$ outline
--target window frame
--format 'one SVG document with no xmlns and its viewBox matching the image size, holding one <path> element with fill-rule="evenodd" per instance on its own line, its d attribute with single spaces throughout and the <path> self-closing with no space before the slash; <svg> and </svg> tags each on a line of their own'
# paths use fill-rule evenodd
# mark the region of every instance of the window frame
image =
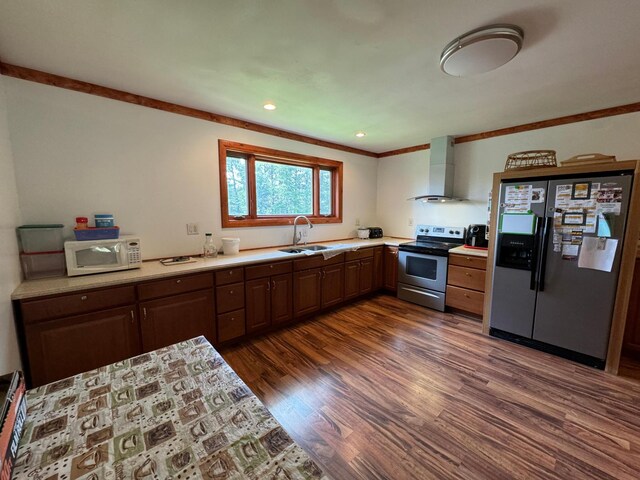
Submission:
<svg viewBox="0 0 640 480">
<path fill-rule="evenodd" d="M 262 226 L 271 226 L 292 225 L 296 215 L 257 216 L 257 209 L 255 169 L 255 160 L 262 160 L 282 164 L 312 168 L 313 182 L 313 214 L 307 216 L 313 224 L 319 224 L 342 223 L 343 199 L 343 162 L 312 156 L 278 150 L 219 139 L 219 165 L 221 212 L 222 228 L 232 228 Z M 227 163 L 227 156 L 233 154 L 241 154 L 247 161 L 248 215 L 241 218 L 228 215 L 228 195 L 226 171 Z M 320 215 L 320 174 L 321 170 L 331 170 L 331 190 L 332 215 Z"/>
</svg>

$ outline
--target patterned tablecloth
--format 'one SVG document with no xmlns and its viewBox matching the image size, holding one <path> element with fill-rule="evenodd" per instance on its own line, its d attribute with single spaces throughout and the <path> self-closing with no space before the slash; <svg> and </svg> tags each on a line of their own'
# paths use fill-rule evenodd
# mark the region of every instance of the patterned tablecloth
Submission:
<svg viewBox="0 0 640 480">
<path fill-rule="evenodd" d="M 13 477 L 48 480 L 151 479 L 326 479 L 322 471 L 288 435 L 270 413 L 203 336 L 34 389 L 27 393 L 28 412 Z"/>
</svg>

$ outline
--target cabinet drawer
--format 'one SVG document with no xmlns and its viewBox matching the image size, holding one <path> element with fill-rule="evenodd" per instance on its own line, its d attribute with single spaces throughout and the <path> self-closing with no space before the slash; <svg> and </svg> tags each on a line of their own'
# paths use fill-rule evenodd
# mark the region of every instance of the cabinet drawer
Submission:
<svg viewBox="0 0 640 480">
<path fill-rule="evenodd" d="M 135 287 L 132 285 L 96 290 L 82 291 L 72 294 L 37 300 L 28 300 L 21 302 L 21 309 L 24 323 L 27 324 L 45 320 L 81 314 L 126 305 L 130 305 L 136 303 Z"/>
<path fill-rule="evenodd" d="M 250 280 L 288 273 L 292 272 L 293 264 L 290 260 L 283 262 L 253 266 L 245 268 L 246 272 L 245 273 L 246 280 Z"/>
<path fill-rule="evenodd" d="M 213 276 L 209 273 L 204 274 L 185 276 L 158 281 L 151 282 L 138 285 L 138 295 L 140 300 L 146 300 L 194 291 L 213 287 Z"/>
<path fill-rule="evenodd" d="M 245 313 L 244 309 L 235 311 L 217 316 L 218 334 L 218 338 L 219 344 L 245 335 Z"/>
<path fill-rule="evenodd" d="M 350 261 L 357 260 L 365 258 L 373 257 L 374 249 L 372 248 L 365 248 L 357 250 L 345 252 L 345 261 Z"/>
<path fill-rule="evenodd" d="M 305 270 L 313 268 L 320 268 L 325 266 L 338 264 L 344 262 L 345 255 L 346 254 L 342 253 L 326 260 L 324 259 L 323 255 L 319 254 L 314 255 L 307 258 L 295 260 L 294 263 L 294 271 L 298 271 Z"/>
<path fill-rule="evenodd" d="M 455 308 L 480 315 L 484 314 L 483 313 L 484 293 L 457 287 L 448 285 L 446 289 L 446 305 Z"/>
<path fill-rule="evenodd" d="M 243 267 L 237 267 L 235 268 L 226 269 L 215 272 L 215 280 L 217 286 L 240 282 L 244 280 L 244 272 Z"/>
<path fill-rule="evenodd" d="M 447 282 L 448 284 L 466 288 L 482 292 L 484 292 L 486 272 L 483 270 L 450 265 L 448 269 L 448 277 Z"/>
<path fill-rule="evenodd" d="M 244 283 L 237 283 L 235 284 L 219 286 L 216 289 L 216 305 L 218 314 L 226 313 L 235 310 L 240 309 L 244 307 Z"/>
<path fill-rule="evenodd" d="M 486 270 L 487 258 L 485 257 L 467 255 L 453 254 L 449 254 L 449 265 L 456 265 L 466 267 Z"/>
</svg>

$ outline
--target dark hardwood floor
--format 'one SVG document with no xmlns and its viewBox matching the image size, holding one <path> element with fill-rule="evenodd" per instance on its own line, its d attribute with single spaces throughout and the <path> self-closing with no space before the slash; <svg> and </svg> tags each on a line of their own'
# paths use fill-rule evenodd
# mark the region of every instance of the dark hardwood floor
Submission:
<svg viewBox="0 0 640 480">
<path fill-rule="evenodd" d="M 334 479 L 500 479 L 523 478 L 638 479 L 640 475 L 640 382 L 614 376 L 540 352 L 482 335 L 480 323 L 458 316 L 436 312 L 382 294 L 320 316 L 315 319 L 223 351 L 223 356 L 293 437 Z"/>
</svg>

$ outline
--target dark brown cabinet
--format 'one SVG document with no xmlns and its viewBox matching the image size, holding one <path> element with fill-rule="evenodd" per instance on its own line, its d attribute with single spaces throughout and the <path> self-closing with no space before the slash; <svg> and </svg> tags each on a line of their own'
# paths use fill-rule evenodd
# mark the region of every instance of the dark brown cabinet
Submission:
<svg viewBox="0 0 640 480">
<path fill-rule="evenodd" d="M 206 289 L 140 303 L 142 343 L 143 351 L 150 351 L 198 336 L 203 335 L 212 343 L 216 342 L 215 333 L 215 323 L 213 289 Z"/>
<path fill-rule="evenodd" d="M 295 272 L 293 276 L 293 302 L 293 313 L 296 318 L 302 316 L 313 313 L 321 309 L 322 301 L 322 277 L 321 279 L 322 271 L 321 267 L 312 269 Z"/>
<path fill-rule="evenodd" d="M 338 264 L 326 266 L 321 269 L 322 276 L 321 289 L 321 304 L 322 308 L 327 308 L 343 302 L 344 298 L 344 264 Z"/>
<path fill-rule="evenodd" d="M 630 298 L 628 307 L 627 318 L 624 337 L 623 348 L 624 354 L 640 361 L 640 258 L 636 258 L 634 274 L 633 278 Z"/>
<path fill-rule="evenodd" d="M 346 253 L 346 257 L 344 281 L 344 299 L 347 300 L 369 293 L 373 290 L 374 278 L 374 248 L 368 248 Z"/>
<path fill-rule="evenodd" d="M 20 336 L 25 356 L 25 368 L 31 377 L 31 386 L 37 386 L 203 334 L 212 343 L 219 345 L 265 331 L 298 318 L 314 314 L 383 287 L 395 287 L 397 272 L 397 249 L 376 246 L 342 253 L 327 259 L 321 254 L 269 263 L 263 263 L 199 273 L 173 275 L 160 279 L 15 301 Z"/>
<path fill-rule="evenodd" d="M 246 334 L 245 307 L 245 296 L 244 269 L 240 267 L 222 270 L 215 272 L 216 286 L 217 336 L 219 344 L 242 337 Z"/>
<path fill-rule="evenodd" d="M 203 335 L 211 342 L 215 342 L 215 320 L 213 290 L 213 273 L 203 273 L 142 283 L 137 286 L 141 324 L 142 351 L 149 351 L 169 345 L 198 336 Z"/>
<path fill-rule="evenodd" d="M 267 328 L 273 324 L 285 323 L 293 318 L 293 289 L 292 262 L 282 262 L 282 263 L 263 265 L 246 268 L 246 327 L 247 333 L 253 333 Z"/>
<path fill-rule="evenodd" d="M 343 288 L 344 276 L 344 264 L 345 254 L 340 254 L 325 260 L 322 255 L 317 255 L 307 258 L 294 261 L 293 292 L 293 313 L 296 318 L 307 315 L 340 303 L 344 300 Z"/>
<path fill-rule="evenodd" d="M 397 292 L 398 274 L 398 247 L 386 246 L 384 250 L 384 281 L 383 288 L 388 291 L 393 292 Z"/>
<path fill-rule="evenodd" d="M 25 330 L 26 343 L 30 362 L 31 387 L 38 386 L 131 357 L 141 353 L 138 331 L 138 323 L 135 306 L 123 307 L 26 325 Z"/>
<path fill-rule="evenodd" d="M 384 282 L 384 249 L 383 245 L 378 247 L 373 247 L 373 290 L 377 291 L 383 288 Z"/>
<path fill-rule="evenodd" d="M 345 271 L 344 280 L 345 290 L 344 299 L 347 300 L 367 294 L 373 290 L 374 274 L 373 266 L 374 262 L 373 258 L 365 258 L 363 259 L 345 263 Z"/>
</svg>

